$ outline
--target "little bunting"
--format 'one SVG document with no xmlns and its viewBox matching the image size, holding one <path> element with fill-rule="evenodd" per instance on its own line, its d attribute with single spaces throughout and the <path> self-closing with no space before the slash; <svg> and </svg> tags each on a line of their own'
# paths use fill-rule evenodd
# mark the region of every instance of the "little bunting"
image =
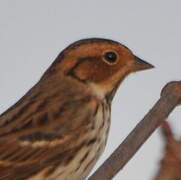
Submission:
<svg viewBox="0 0 181 180">
<path fill-rule="evenodd" d="M 128 74 L 142 70 L 153 68 L 153 66 L 137 57 L 125 46 L 113 40 L 94 38 L 77 41 L 66 48 L 62 51 L 36 84 L 14 105 L 0 115 L 0 180 L 84 180 L 88 175 L 105 148 L 110 126 L 111 103 L 116 91 L 121 83 Z"/>
</svg>

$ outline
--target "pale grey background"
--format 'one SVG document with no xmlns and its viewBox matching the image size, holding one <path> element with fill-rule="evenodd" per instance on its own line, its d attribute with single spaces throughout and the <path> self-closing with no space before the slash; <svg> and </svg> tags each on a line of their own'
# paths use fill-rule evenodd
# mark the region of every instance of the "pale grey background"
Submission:
<svg viewBox="0 0 181 180">
<path fill-rule="evenodd" d="M 45 70 L 52 62 L 59 52 L 69 44 L 78 39 L 90 37 L 97 37 L 110 38 L 122 42 L 130 48 L 139 56 L 156 66 L 156 69 L 138 73 L 129 76 L 120 88 L 113 103 L 112 124 L 108 143 L 105 152 L 98 163 L 100 165 L 143 117 L 153 105 L 159 97 L 161 88 L 170 80 L 177 80 L 181 79 L 181 57 L 180 53 L 181 43 L 181 23 L 180 19 L 181 15 L 181 1 L 177 0 L 117 0 L 50 0 L 0 0 L 0 100 L 0 113 L 5 110 L 22 96 L 40 77 Z M 122 171 L 114 180 L 130 180 L 134 179 L 141 180 L 151 180 L 158 166 L 163 146 L 159 131 L 158 129 Z M 170 118 L 178 136 L 181 135 L 181 109 L 177 108 Z"/>
</svg>

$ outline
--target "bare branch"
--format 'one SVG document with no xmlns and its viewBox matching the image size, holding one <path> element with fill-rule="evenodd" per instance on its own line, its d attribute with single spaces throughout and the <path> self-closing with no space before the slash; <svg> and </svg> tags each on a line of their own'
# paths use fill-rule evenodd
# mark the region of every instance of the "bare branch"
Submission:
<svg viewBox="0 0 181 180">
<path fill-rule="evenodd" d="M 90 180 L 109 180 L 115 176 L 126 164 L 134 155 L 142 145 L 155 130 L 168 116 L 177 105 L 180 104 L 181 100 L 181 81 L 177 81 L 179 82 L 171 82 L 166 85 L 163 89 L 161 93 L 161 97 L 158 101 L 154 106 L 143 119 L 133 130 L 122 143 L 101 166 L 89 179 Z"/>
</svg>

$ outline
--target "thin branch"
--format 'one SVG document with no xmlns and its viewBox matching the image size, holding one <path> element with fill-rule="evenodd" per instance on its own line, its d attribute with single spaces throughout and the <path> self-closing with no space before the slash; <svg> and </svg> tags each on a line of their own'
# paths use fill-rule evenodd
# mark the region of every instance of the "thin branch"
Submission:
<svg viewBox="0 0 181 180">
<path fill-rule="evenodd" d="M 176 82 L 171 82 L 166 85 L 163 89 L 161 93 L 161 97 L 158 101 L 154 106 L 143 119 L 133 130 L 122 143 L 111 155 L 101 166 L 88 180 L 109 180 L 113 178 L 126 164 L 134 155 L 142 145 L 156 129 L 168 116 L 177 105 L 180 104 L 181 100 L 181 81 L 178 82 L 174 81 Z"/>
</svg>

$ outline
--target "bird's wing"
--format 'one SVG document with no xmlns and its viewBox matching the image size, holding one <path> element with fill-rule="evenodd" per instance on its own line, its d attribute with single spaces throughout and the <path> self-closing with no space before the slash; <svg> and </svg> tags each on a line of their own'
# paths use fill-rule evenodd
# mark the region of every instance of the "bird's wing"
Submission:
<svg viewBox="0 0 181 180">
<path fill-rule="evenodd" d="M 43 170 L 51 171 L 62 164 L 70 161 L 74 154 L 80 147 L 83 142 L 82 135 L 87 132 L 91 125 L 91 121 L 97 110 L 96 101 L 86 97 L 80 99 L 62 103 L 58 102 L 64 107 L 59 107 L 59 105 L 54 102 L 52 107 L 49 103 L 49 106 L 40 107 L 42 105 L 37 105 L 39 108 L 44 108 L 43 114 L 39 113 L 32 113 L 37 111 L 35 110 L 33 112 L 25 113 L 25 108 L 35 109 L 35 105 L 31 102 L 21 105 L 21 104 L 6 113 L 11 113 L 11 116 L 5 113 L 0 119 L 3 122 L 0 127 L 0 180 L 23 180 Z M 15 115 L 13 111 L 17 109 L 15 108 L 20 108 Z M 57 107 L 60 111 L 55 111 Z"/>
</svg>

